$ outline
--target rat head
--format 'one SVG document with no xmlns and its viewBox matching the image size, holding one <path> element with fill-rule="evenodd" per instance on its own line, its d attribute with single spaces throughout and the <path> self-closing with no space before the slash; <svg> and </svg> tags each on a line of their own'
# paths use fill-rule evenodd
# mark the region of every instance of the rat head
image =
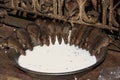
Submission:
<svg viewBox="0 0 120 80">
<path fill-rule="evenodd" d="M 0 9 L 0 18 L 3 18 L 7 15 L 7 11 L 3 9 Z"/>
</svg>

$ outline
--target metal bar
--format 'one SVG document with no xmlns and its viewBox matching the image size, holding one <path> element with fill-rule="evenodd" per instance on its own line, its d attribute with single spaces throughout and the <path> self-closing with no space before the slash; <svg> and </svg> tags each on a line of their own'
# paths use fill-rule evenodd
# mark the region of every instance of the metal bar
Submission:
<svg viewBox="0 0 120 80">
<path fill-rule="evenodd" d="M 24 12 L 32 13 L 41 16 L 49 17 L 49 18 L 58 19 L 58 20 L 65 21 L 65 22 L 76 23 L 78 24 L 88 25 L 88 28 L 90 26 L 90 27 L 92 26 L 97 28 L 101 28 L 101 29 L 115 30 L 115 31 L 119 31 L 119 29 L 115 27 L 113 27 L 111 26 L 111 28 L 109 27 L 109 25 L 104 25 L 102 23 L 89 24 L 89 23 L 82 22 L 78 20 L 66 20 L 66 18 L 64 16 L 59 16 L 59 15 L 58 16 L 55 16 L 51 14 L 42 14 L 42 13 L 34 12 L 34 11 L 28 11 L 28 10 L 24 10 L 24 9 L 18 7 L 18 8 L 7 7 L 8 6 L 0 5 L 0 7 L 3 7 L 7 9 L 12 9 L 12 10 L 19 10 Z M 16 18 L 14 17 L 13 19 L 11 19 L 12 17 L 9 16 L 9 17 L 8 17 L 5 19 L 5 24 L 12 24 L 19 27 L 22 27 L 26 25 L 23 25 L 25 22 L 29 22 L 28 21 L 20 18 Z M 9 20 L 8 18 L 10 18 Z M 7 19 L 8 19 L 8 20 Z M 17 19 L 18 19 L 18 20 Z M 16 20 L 17 20 L 17 21 Z M 21 23 L 22 22 L 22 23 Z"/>
<path fill-rule="evenodd" d="M 15 17 L 11 16 L 6 16 L 4 20 L 4 24 L 13 26 L 14 27 L 21 27 L 19 28 L 23 27 L 21 28 L 26 28 L 26 24 L 27 25 L 30 23 L 32 23 L 32 21 L 27 20 Z"/>
</svg>

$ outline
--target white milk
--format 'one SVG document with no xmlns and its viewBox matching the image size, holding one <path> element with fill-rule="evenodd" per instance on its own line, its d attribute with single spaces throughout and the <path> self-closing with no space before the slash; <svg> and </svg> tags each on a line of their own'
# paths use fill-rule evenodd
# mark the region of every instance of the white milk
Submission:
<svg viewBox="0 0 120 80">
<path fill-rule="evenodd" d="M 50 46 L 49 47 L 44 45 L 43 47 L 39 46 L 34 47 L 33 51 L 31 51 L 27 50 L 26 53 L 27 53 L 26 56 L 21 55 L 19 58 L 18 62 L 20 66 L 30 70 L 38 72 L 53 73 L 58 73 L 69 72 L 83 69 L 88 67 L 96 63 L 96 58 L 95 56 L 91 56 L 89 52 L 89 51 L 84 50 L 80 49 L 79 48 L 74 46 L 70 46 L 69 44 L 65 45 L 63 40 L 61 45 L 59 45 L 57 39 L 55 45 L 50 44 Z"/>
</svg>

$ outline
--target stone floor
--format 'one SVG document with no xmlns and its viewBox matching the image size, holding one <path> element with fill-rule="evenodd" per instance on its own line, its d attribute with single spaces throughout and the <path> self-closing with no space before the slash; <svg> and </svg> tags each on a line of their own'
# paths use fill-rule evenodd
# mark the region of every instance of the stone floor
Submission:
<svg viewBox="0 0 120 80">
<path fill-rule="evenodd" d="M 0 52 L 0 80 L 44 80 L 42 79 L 38 79 L 34 78 L 22 71 L 15 67 L 15 66 L 10 60 L 7 55 L 8 54 L 3 53 L 2 49 Z M 99 74 L 100 70 L 101 70 L 108 67 L 113 67 L 120 66 L 120 52 L 108 51 L 107 57 L 106 58 L 104 62 L 99 66 L 92 71 L 88 73 L 77 80 L 97 80 L 97 78 Z M 70 79 L 68 80 L 72 80 L 74 79 Z M 58 80 L 57 78 L 56 80 Z"/>
</svg>

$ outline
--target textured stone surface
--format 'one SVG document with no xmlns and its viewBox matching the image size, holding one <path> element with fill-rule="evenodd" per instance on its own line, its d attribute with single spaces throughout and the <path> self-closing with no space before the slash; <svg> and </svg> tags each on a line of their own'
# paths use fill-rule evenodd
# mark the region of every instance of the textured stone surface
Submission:
<svg viewBox="0 0 120 80">
<path fill-rule="evenodd" d="M 0 80 L 23 80 L 12 76 L 8 76 L 6 73 L 6 75 L 4 74 L 0 74 Z"/>
</svg>

